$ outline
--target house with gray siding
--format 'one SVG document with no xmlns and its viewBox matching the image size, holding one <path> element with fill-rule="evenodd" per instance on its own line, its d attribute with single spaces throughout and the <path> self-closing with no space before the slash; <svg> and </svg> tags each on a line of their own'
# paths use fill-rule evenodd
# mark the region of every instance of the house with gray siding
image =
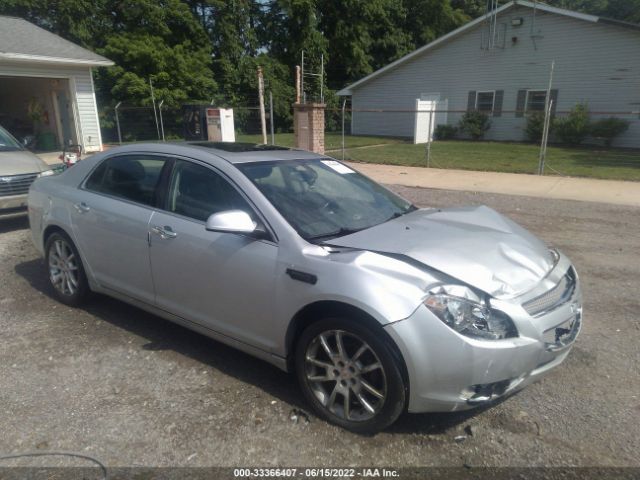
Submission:
<svg viewBox="0 0 640 480">
<path fill-rule="evenodd" d="M 18 138 L 36 134 L 39 138 L 38 150 L 57 150 L 68 144 L 80 144 L 85 152 L 93 152 L 102 150 L 102 140 L 91 68 L 114 65 L 111 61 L 20 18 L 5 16 L 0 16 L 0 124 Z M 41 118 L 36 123 L 30 113 L 39 110 Z"/>
<path fill-rule="evenodd" d="M 516 141 L 525 140 L 526 117 L 529 113 L 544 111 L 552 61 L 554 67 L 550 97 L 553 113 L 559 116 L 568 113 L 577 103 L 587 103 L 593 120 L 614 116 L 630 121 L 630 128 L 613 142 L 615 146 L 640 148 L 640 26 L 526 1 L 514 0 L 405 56 L 341 90 L 337 94 L 351 97 L 352 115 L 351 134 L 414 137 L 417 125 L 416 102 L 421 99 L 437 100 L 437 111 L 434 124 L 457 124 L 465 111 L 476 109 L 490 115 L 491 125 L 484 138 L 493 140 Z"/>
</svg>

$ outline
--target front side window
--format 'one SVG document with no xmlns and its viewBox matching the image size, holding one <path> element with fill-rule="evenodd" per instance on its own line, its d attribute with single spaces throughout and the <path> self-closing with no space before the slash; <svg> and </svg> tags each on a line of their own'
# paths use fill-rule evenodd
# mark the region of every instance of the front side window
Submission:
<svg viewBox="0 0 640 480">
<path fill-rule="evenodd" d="M 476 101 L 476 109 L 477 111 L 489 114 L 493 113 L 494 107 L 495 92 L 491 91 L 489 92 L 477 92 Z"/>
<path fill-rule="evenodd" d="M 0 126 L 0 151 L 16 151 L 24 149 L 15 138 Z"/>
<path fill-rule="evenodd" d="M 304 238 L 312 241 L 341 236 L 382 223 L 416 209 L 413 205 L 348 167 L 334 160 L 326 159 L 319 160 L 261 162 L 237 165 L 239 169 L 250 179 L 288 222 Z"/>
<path fill-rule="evenodd" d="M 171 177 L 166 209 L 170 212 L 204 222 L 212 214 L 228 210 L 242 210 L 253 216 L 253 210 L 241 194 L 224 178 L 209 168 L 187 161 L 177 160 L 174 167 Z"/>
<path fill-rule="evenodd" d="M 527 97 L 526 112 L 542 112 L 545 110 L 546 96 L 546 91 L 535 91 L 531 90 L 527 92 Z"/>
<path fill-rule="evenodd" d="M 168 159 L 155 156 L 131 155 L 113 157 L 105 160 L 91 173 L 85 185 L 86 189 L 120 198 L 145 205 L 155 206 L 156 200 L 156 191 L 160 178 L 162 169 Z"/>
</svg>

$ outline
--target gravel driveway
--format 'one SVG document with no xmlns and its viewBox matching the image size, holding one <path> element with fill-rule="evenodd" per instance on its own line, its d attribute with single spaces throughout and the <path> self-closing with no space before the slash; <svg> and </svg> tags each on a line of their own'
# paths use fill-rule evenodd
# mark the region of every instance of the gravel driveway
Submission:
<svg viewBox="0 0 640 480">
<path fill-rule="evenodd" d="M 570 255 L 582 279 L 585 301 L 585 320 L 582 334 L 566 362 L 542 381 L 492 407 L 466 413 L 405 415 L 391 429 L 374 436 L 357 436 L 297 411 L 306 409 L 293 377 L 239 352 L 115 300 L 97 296 L 85 309 L 73 310 L 53 300 L 42 261 L 31 244 L 26 219 L 0 222 L 0 452 L 10 453 L 37 450 L 62 450 L 84 452 L 112 466 L 259 466 L 280 465 L 333 466 L 481 466 L 485 465 L 538 466 L 640 466 L 640 295 L 640 212 L 637 208 L 591 203 L 398 187 L 392 187 L 421 206 L 490 205 Z"/>
</svg>

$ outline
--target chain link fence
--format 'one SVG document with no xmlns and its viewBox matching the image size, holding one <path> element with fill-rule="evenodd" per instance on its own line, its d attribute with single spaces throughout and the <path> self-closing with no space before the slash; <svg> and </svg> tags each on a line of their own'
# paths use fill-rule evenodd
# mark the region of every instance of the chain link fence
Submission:
<svg viewBox="0 0 640 480">
<path fill-rule="evenodd" d="M 426 100 L 417 102 L 415 108 L 363 108 L 347 103 L 344 109 L 327 110 L 326 119 L 326 143 L 328 153 L 336 158 L 355 161 L 419 167 L 589 177 L 625 180 L 640 180 L 640 111 L 624 111 L 590 110 L 587 104 L 578 104 L 570 110 L 555 110 L 552 100 L 549 106 L 547 143 L 543 141 L 545 130 L 545 101 L 540 104 L 531 99 L 519 110 L 495 110 L 493 101 L 479 104 L 481 108 L 458 110 L 443 108 L 447 102 Z M 335 125 L 340 125 L 340 131 L 336 132 Z"/>
<path fill-rule="evenodd" d="M 545 120 L 545 104 L 535 97 L 527 100 L 524 110 L 496 110 L 494 100 L 479 96 L 473 108 L 461 110 L 446 108 L 447 103 L 440 100 L 420 100 L 411 108 L 362 108 L 348 101 L 325 109 L 325 149 L 327 154 L 341 160 L 434 168 L 537 174 L 543 164 L 543 174 L 630 180 L 640 180 L 640 113 L 632 111 L 589 110 L 587 105 L 578 104 L 570 110 L 556 110 L 550 101 L 548 143 L 545 150 L 542 140 Z M 100 113 L 104 144 L 114 144 L 144 141 L 177 141 L 185 139 L 185 121 L 183 108 L 134 107 L 122 104 L 116 109 L 106 109 Z M 294 148 L 293 112 L 271 112 L 268 91 L 265 102 L 266 142 Z M 233 106 L 235 141 L 263 143 L 259 106 Z"/>
</svg>

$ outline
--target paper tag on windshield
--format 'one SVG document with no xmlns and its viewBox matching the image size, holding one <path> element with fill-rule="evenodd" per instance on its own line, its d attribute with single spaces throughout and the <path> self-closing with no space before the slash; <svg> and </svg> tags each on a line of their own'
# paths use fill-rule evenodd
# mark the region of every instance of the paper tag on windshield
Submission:
<svg viewBox="0 0 640 480">
<path fill-rule="evenodd" d="M 335 171 L 341 174 L 355 173 L 355 171 L 337 161 L 331 160 L 323 160 L 321 162 L 331 168 Z"/>
</svg>

